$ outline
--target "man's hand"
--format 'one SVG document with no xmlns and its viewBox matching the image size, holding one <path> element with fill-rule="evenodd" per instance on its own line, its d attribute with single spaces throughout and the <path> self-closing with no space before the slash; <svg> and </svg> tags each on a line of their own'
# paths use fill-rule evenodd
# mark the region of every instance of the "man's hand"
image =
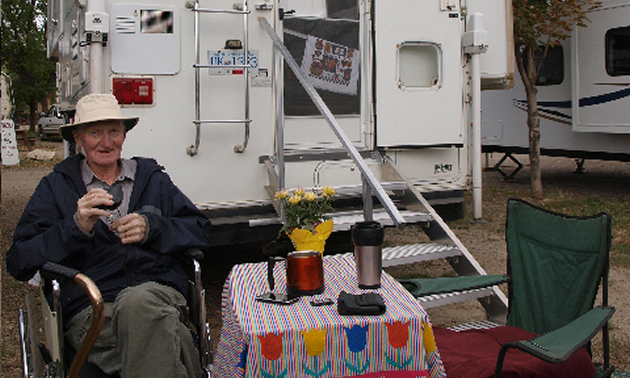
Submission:
<svg viewBox="0 0 630 378">
<path fill-rule="evenodd" d="M 139 243 L 144 239 L 147 226 L 146 223 L 146 219 L 138 213 L 131 213 L 113 222 L 109 229 L 117 233 L 123 244 Z"/>
<path fill-rule="evenodd" d="M 103 189 L 92 189 L 85 195 L 78 200 L 77 205 L 77 221 L 82 229 L 88 233 L 90 233 L 96 222 L 98 222 L 100 216 L 109 216 L 109 212 L 98 208 L 98 206 L 108 206 L 113 205 L 113 197 Z"/>
</svg>

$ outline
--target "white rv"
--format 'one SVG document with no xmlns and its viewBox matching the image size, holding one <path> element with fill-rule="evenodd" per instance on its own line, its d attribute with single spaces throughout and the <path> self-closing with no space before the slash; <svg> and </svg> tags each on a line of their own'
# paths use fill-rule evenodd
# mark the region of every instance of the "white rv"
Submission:
<svg viewBox="0 0 630 378">
<path fill-rule="evenodd" d="M 537 96 L 540 118 L 541 140 L 541 152 L 544 155 L 573 157 L 578 159 L 578 169 L 582 169 L 583 159 L 596 159 L 630 161 L 630 3 L 626 0 L 603 0 L 601 8 L 589 13 L 587 27 L 578 27 L 562 45 L 550 50 L 544 62 L 537 84 Z M 484 152 L 528 153 L 528 135 L 525 94 L 520 76 L 515 79 L 515 87 L 509 91 L 485 91 L 482 96 L 482 128 L 483 148 Z"/>
<path fill-rule="evenodd" d="M 77 99 L 90 92 L 112 92 L 119 100 L 126 115 L 140 116 L 140 123 L 127 138 L 124 153 L 128 156 L 152 156 L 164 167 L 179 187 L 214 220 L 217 245 L 276 238 L 279 222 L 272 205 L 274 189 L 282 188 L 334 186 L 346 198 L 363 196 L 361 173 L 343 140 L 353 146 L 378 181 L 387 181 L 381 170 L 385 161 L 392 163 L 434 204 L 461 208 L 464 190 L 468 188 L 470 177 L 470 64 L 463 43 L 470 13 L 484 13 L 489 49 L 480 57 L 483 83 L 504 87 L 513 77 L 511 38 L 511 8 L 509 0 L 431 0 L 427 1 L 307 0 L 264 0 L 236 3 L 232 0 L 169 1 L 165 0 L 49 0 L 48 52 L 58 63 L 58 96 L 62 109 L 71 119 Z M 274 41 L 274 34 L 290 54 L 333 115 L 334 121 L 322 113 L 304 88 Z M 343 135 L 331 129 L 331 122 L 338 125 Z"/>
</svg>

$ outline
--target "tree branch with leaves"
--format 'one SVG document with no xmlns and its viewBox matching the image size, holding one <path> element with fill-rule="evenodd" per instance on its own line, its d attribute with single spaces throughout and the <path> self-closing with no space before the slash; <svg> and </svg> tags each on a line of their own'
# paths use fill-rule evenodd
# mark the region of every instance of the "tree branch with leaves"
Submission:
<svg viewBox="0 0 630 378">
<path fill-rule="evenodd" d="M 542 200 L 543 194 L 542 179 L 540 161 L 540 120 L 538 112 L 536 82 L 543 62 L 550 47 L 558 45 L 561 41 L 567 39 L 576 26 L 586 27 L 588 22 L 587 13 L 601 6 L 601 2 L 594 0 L 513 0 L 514 24 L 514 41 L 516 64 L 526 92 L 527 112 L 527 124 L 529 131 L 530 178 L 532 197 Z M 536 59 L 536 52 L 541 52 L 541 59 Z"/>
<path fill-rule="evenodd" d="M 49 95 L 55 95 L 55 63 L 47 58 L 46 45 L 46 1 L 38 0 L 2 0 L 2 34 L 1 57 L 2 70 L 7 72 L 11 76 L 13 84 L 15 101 L 17 106 L 28 106 L 30 113 L 30 130 L 34 132 L 37 119 L 37 105 Z"/>
</svg>

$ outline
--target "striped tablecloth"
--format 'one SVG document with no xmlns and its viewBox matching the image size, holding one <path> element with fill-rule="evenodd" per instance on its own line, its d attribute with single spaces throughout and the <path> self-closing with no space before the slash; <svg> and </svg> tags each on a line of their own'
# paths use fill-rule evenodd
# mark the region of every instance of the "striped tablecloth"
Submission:
<svg viewBox="0 0 630 378">
<path fill-rule="evenodd" d="M 292 305 L 280 305 L 255 301 L 256 296 L 268 291 L 266 271 L 266 263 L 236 265 L 224 285 L 222 304 L 223 327 L 214 365 L 213 377 L 263 377 L 267 378 L 318 377 L 445 377 L 444 369 L 434 342 L 433 334 L 427 314 L 411 295 L 388 274 L 383 273 L 381 289 L 373 290 L 384 298 L 388 310 L 381 316 L 339 316 L 335 301 L 341 291 L 353 294 L 366 293 L 357 286 L 354 260 L 351 254 L 324 257 L 325 296 L 335 300 L 334 305 L 314 307 L 309 304 L 310 297 L 303 297 Z M 286 284 L 283 262 L 275 266 L 276 291 L 283 291 Z"/>
</svg>

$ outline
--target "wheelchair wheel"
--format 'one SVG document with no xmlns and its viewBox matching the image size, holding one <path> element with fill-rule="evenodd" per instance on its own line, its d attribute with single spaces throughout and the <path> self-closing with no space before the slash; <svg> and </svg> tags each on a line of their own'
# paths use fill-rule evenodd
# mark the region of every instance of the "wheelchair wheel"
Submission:
<svg viewBox="0 0 630 378">
<path fill-rule="evenodd" d="M 19 308 L 19 327 L 22 359 L 23 377 L 28 378 L 59 378 L 59 371 L 57 362 L 52 362 L 46 346 L 40 342 L 40 326 L 39 315 L 35 304 L 35 300 L 32 294 L 28 293 L 25 297 L 25 304 L 24 308 Z"/>
<path fill-rule="evenodd" d="M 23 372 L 25 377 L 32 377 L 36 378 L 43 377 L 43 362 L 38 348 L 39 340 L 39 323 L 34 298 L 29 292 L 25 297 L 25 307 L 19 309 L 19 324 L 21 347 Z"/>
</svg>

